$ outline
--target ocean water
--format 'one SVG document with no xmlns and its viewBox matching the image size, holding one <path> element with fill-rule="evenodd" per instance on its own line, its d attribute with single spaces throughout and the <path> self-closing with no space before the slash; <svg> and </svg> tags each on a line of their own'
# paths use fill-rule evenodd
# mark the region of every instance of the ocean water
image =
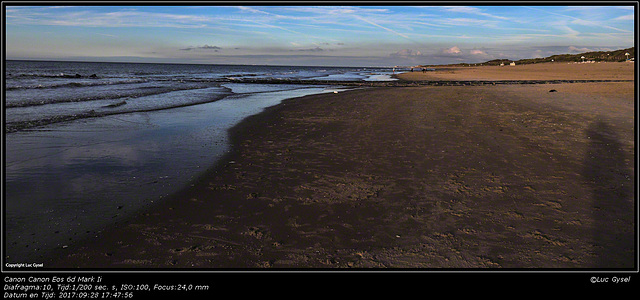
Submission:
<svg viewBox="0 0 640 300">
<path fill-rule="evenodd" d="M 5 263 L 35 262 L 55 249 L 63 249 L 73 242 L 96 233 L 105 226 L 121 220 L 187 186 L 229 151 L 227 131 L 241 120 L 289 98 L 344 90 L 339 81 L 391 80 L 389 69 L 315 67 L 195 65 L 64 62 L 7 61 L 5 71 L 4 107 L 5 137 L 4 149 Z M 282 79 L 332 81 L 338 85 L 310 84 L 306 85 L 282 83 Z M 264 79 L 263 84 L 241 83 L 244 78 Z M 278 83 L 269 83 L 270 79 L 279 79 Z"/>
<path fill-rule="evenodd" d="M 74 119 L 143 111 L 147 111 L 171 108 L 215 101 L 234 93 L 225 83 L 238 82 L 244 79 L 260 79 L 267 82 L 272 79 L 340 81 L 367 80 L 391 80 L 386 69 L 314 67 L 208 65 L 152 64 L 13 61 L 7 61 L 5 73 L 5 131 L 11 131 Z M 288 90 L 304 88 L 304 86 L 280 84 L 263 87 L 255 85 L 246 87 L 256 92 L 272 90 Z"/>
</svg>

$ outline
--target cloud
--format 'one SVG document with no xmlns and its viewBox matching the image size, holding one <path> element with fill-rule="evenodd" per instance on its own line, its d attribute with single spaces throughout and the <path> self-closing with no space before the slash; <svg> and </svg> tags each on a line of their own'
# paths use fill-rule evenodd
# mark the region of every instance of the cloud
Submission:
<svg viewBox="0 0 640 300">
<path fill-rule="evenodd" d="M 192 46 L 185 48 L 179 50 L 186 51 L 190 51 L 195 49 L 212 50 L 216 52 L 217 52 L 223 48 L 217 46 L 213 46 L 205 44 L 206 45 L 194 47 Z"/>
<path fill-rule="evenodd" d="M 319 47 L 314 47 L 316 48 L 301 49 L 293 50 L 289 50 L 292 51 L 309 52 L 320 52 L 325 51 L 325 50 Z"/>
<path fill-rule="evenodd" d="M 101 33 L 96 33 L 99 35 L 104 36 L 118 38 L 116 37 L 118 36 L 109 34 Z"/>
<path fill-rule="evenodd" d="M 143 12 L 132 10 L 125 10 L 103 13 L 83 8 L 79 11 L 64 11 L 56 10 L 55 12 L 29 7 L 8 11 L 7 18 L 11 19 L 15 24 L 59 26 L 75 26 L 98 27 L 162 27 L 185 28 L 201 28 L 213 20 L 209 17 L 196 15 L 176 14 L 152 12 Z"/>
<path fill-rule="evenodd" d="M 380 28 L 387 31 L 404 38 L 409 40 L 413 42 L 416 42 L 406 35 L 398 32 L 386 27 L 380 25 L 376 23 L 366 19 L 360 16 L 354 15 L 355 18 Z"/>
<path fill-rule="evenodd" d="M 625 21 L 629 20 L 633 21 L 634 19 L 634 15 L 632 14 L 628 14 L 630 15 L 626 15 L 618 17 L 612 20 L 621 21 Z"/>
<path fill-rule="evenodd" d="M 471 7 L 442 7 L 425 5 L 416 7 L 286 6 L 257 6 L 165 7 L 137 6 L 117 7 L 77 6 L 53 9 L 45 7 L 13 6 L 6 9 L 7 54 L 17 57 L 48 58 L 54 56 L 86 55 L 133 56 L 158 51 L 150 59 L 178 61 L 215 58 L 217 62 L 225 62 L 219 56 L 244 58 L 254 59 L 245 55 L 282 55 L 278 63 L 286 63 L 289 56 L 322 64 L 331 63 L 400 65 L 412 61 L 437 64 L 461 61 L 478 62 L 499 57 L 500 52 L 506 53 L 510 59 L 527 58 L 531 56 L 578 52 L 603 47 L 622 49 L 633 45 L 634 7 L 594 7 L 589 12 L 569 10 L 575 8 L 515 7 L 506 8 L 485 6 Z M 535 49 L 551 46 L 555 52 L 533 53 Z M 134 27 L 145 28 L 138 30 L 112 29 L 116 27 Z M 83 39 L 88 35 L 97 42 L 88 44 Z M 41 27 L 28 25 L 48 25 L 44 33 Z M 616 31 L 605 26 L 620 27 Z M 50 25 L 66 25 L 74 27 L 59 27 Z M 356 60 L 360 55 L 367 58 Z M 235 52 L 234 47 L 243 49 Z"/>
<path fill-rule="evenodd" d="M 440 21 L 441 24 L 445 24 L 451 26 L 477 26 L 493 28 L 499 28 L 499 21 L 468 18 L 447 18 Z"/>
<path fill-rule="evenodd" d="M 581 53 L 584 52 L 589 52 L 594 51 L 590 49 L 585 47 L 583 48 L 578 48 L 573 46 L 569 46 L 568 48 L 569 52 Z"/>
<path fill-rule="evenodd" d="M 249 7 L 243 6 L 238 6 L 237 8 L 243 11 L 246 11 L 254 13 L 257 13 L 271 15 L 273 14 L 260 10 Z"/>
<path fill-rule="evenodd" d="M 394 53 L 390 54 L 390 56 L 395 57 L 409 57 L 422 56 L 422 54 L 420 51 L 416 51 L 409 49 L 404 49 Z"/>
<path fill-rule="evenodd" d="M 217 46 L 213 46 L 207 45 L 206 44 L 198 48 L 203 49 L 209 49 L 220 50 L 221 48 Z"/>
<path fill-rule="evenodd" d="M 443 53 L 452 54 L 460 54 L 462 52 L 459 47 L 455 46 L 452 47 L 447 49 L 445 49 L 444 48 Z"/>
<path fill-rule="evenodd" d="M 494 18 L 502 20 L 510 20 L 509 18 L 495 15 L 483 12 L 481 9 L 473 7 L 463 6 L 454 6 L 452 7 L 444 7 L 444 10 L 448 12 L 466 13 L 471 14 Z"/>
<path fill-rule="evenodd" d="M 389 12 L 389 9 L 383 8 L 354 7 L 349 7 L 317 6 L 295 6 L 291 7 L 284 7 L 285 10 L 292 11 L 310 13 L 318 15 L 338 15 L 342 14 L 363 13 L 385 13 Z"/>
<path fill-rule="evenodd" d="M 421 22 L 415 21 L 414 20 L 413 24 L 417 24 L 429 26 L 438 27 L 451 27 L 451 26 L 439 24 L 430 23 L 419 21 Z"/>
<path fill-rule="evenodd" d="M 573 19 L 572 23 L 575 24 L 596 27 L 611 29 L 620 32 L 631 33 L 631 31 L 618 28 L 606 25 L 601 23 L 601 22 L 589 20 L 586 20 L 571 16 L 563 14 L 556 13 L 536 8 L 530 7 L 524 7 L 531 10 L 533 10 L 540 11 L 545 13 L 563 17 L 564 18 L 566 18 Z"/>
</svg>

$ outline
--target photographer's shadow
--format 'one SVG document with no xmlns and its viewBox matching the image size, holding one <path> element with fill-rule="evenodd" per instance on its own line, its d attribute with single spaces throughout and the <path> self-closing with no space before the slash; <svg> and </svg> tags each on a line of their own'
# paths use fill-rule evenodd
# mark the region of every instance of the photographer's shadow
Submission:
<svg viewBox="0 0 640 300">
<path fill-rule="evenodd" d="M 629 268 L 634 266 L 634 182 L 634 175 L 631 169 L 631 160 L 627 160 L 616 132 L 607 124 L 601 120 L 590 125 L 586 131 L 586 135 L 589 141 L 584 161 L 583 175 L 587 182 L 592 188 L 592 215 L 594 223 L 593 230 L 593 237 L 594 253 L 597 257 L 593 263 L 593 267 L 600 268 Z"/>
</svg>

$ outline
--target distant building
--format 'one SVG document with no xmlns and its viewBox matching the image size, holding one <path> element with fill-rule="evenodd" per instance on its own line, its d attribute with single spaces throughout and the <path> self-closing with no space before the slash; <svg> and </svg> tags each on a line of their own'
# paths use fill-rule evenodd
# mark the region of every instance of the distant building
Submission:
<svg viewBox="0 0 640 300">
<path fill-rule="evenodd" d="M 511 66 L 515 66 L 517 64 L 515 62 L 511 62 L 510 64 Z"/>
</svg>

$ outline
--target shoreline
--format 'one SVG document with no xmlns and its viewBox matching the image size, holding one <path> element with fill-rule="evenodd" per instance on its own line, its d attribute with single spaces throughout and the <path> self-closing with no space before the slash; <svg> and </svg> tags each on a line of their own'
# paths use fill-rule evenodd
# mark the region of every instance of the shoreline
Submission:
<svg viewBox="0 0 640 300">
<path fill-rule="evenodd" d="M 288 84 L 318 86 L 368 87 L 401 87 L 424 86 L 472 86 L 526 84 L 552 84 L 575 83 L 608 82 L 633 82 L 634 78 L 629 70 L 634 67 L 635 63 L 614 63 L 610 62 L 599 64 L 577 64 L 549 63 L 515 66 L 501 66 L 467 67 L 447 66 L 423 73 L 419 71 L 394 74 L 390 76 L 397 80 L 375 80 L 367 81 L 360 80 L 344 81 L 313 79 L 282 79 L 270 78 L 262 79 L 242 78 L 230 79 L 226 78 L 215 80 L 221 85 L 227 83 L 252 84 Z M 190 106 L 217 101 L 234 94 L 232 93 L 220 93 L 216 99 L 209 99 L 203 102 L 178 105 L 171 107 L 167 107 L 144 109 L 122 112 L 101 111 L 97 112 L 93 110 L 79 114 L 56 116 L 45 119 L 9 122 L 5 128 L 5 133 L 11 133 L 52 124 L 82 119 L 115 115 L 124 113 L 147 112 Z M 557 76 L 553 74 L 560 68 L 571 68 L 569 75 L 566 71 Z M 104 107 L 116 107 L 127 103 L 123 101 L 118 104 L 112 104 Z"/>
<path fill-rule="evenodd" d="M 228 149 L 227 130 L 248 115 L 259 113 L 263 107 L 275 105 L 284 99 L 310 94 L 331 92 L 323 88 L 306 88 L 256 94 L 248 93 L 196 106 L 162 110 L 141 114 L 136 112 L 115 118 L 103 118 L 63 124 L 45 131 L 25 132 L 5 137 L 12 148 L 6 153 L 7 189 L 5 196 L 9 199 L 22 199 L 20 203 L 7 207 L 7 214 L 14 222 L 7 222 L 7 250 L 5 258 L 10 262 L 36 260 L 57 247 L 65 247 L 110 225 L 137 215 L 141 210 L 190 185 L 192 180 L 216 162 Z M 59 187 L 55 197 L 75 200 L 68 203 L 49 201 L 47 195 Z M 38 177 L 38 169 L 34 165 L 47 170 L 51 178 Z M 33 213 L 31 209 L 35 204 L 45 213 Z M 76 194 L 75 190 L 81 187 L 82 191 Z M 110 166 L 101 169 L 93 166 Z M 29 164 L 32 159 L 40 161 Z"/>
<path fill-rule="evenodd" d="M 634 82 L 601 82 L 528 85 L 383 87 L 288 99 L 242 121 L 230 130 L 232 152 L 185 190 L 131 220 L 104 231 L 96 238 L 54 252 L 61 259 L 46 263 L 44 268 L 170 268 L 240 269 L 267 268 L 403 268 L 420 269 L 443 268 L 629 268 L 633 266 L 633 214 L 633 132 Z"/>
<path fill-rule="evenodd" d="M 635 62 L 614 62 L 592 63 L 569 63 L 552 62 L 546 63 L 531 64 L 510 66 L 470 66 L 466 67 L 460 66 L 448 66 L 424 73 L 420 72 L 412 72 L 404 73 L 401 78 L 405 80 L 486 80 L 526 80 L 547 80 L 551 81 L 556 80 L 568 81 L 577 80 L 635 80 L 636 75 L 634 74 L 635 66 Z"/>
<path fill-rule="evenodd" d="M 536 80 L 437 80 L 427 80 L 423 79 L 415 80 L 403 79 L 405 73 L 397 74 L 398 81 L 377 81 L 329 82 L 325 81 L 319 82 L 315 81 L 295 80 L 270 80 L 230 81 L 234 83 L 257 84 L 288 84 L 318 86 L 333 86 L 353 88 L 399 87 L 434 86 L 473 86 L 506 85 L 529 85 L 552 84 L 581 83 L 599 83 L 634 82 L 634 80 L 624 79 L 587 79 L 565 80 L 552 79 Z M 35 129 L 45 126 L 60 123 L 78 120 L 125 114 L 151 112 L 192 106 L 209 103 L 221 100 L 235 94 L 223 94 L 217 99 L 199 103 L 193 103 L 164 108 L 145 109 L 122 112 L 97 112 L 93 111 L 71 115 L 57 116 L 38 120 L 18 121 L 7 123 L 5 127 L 5 134 L 17 132 L 28 129 Z M 116 107 L 127 103 L 123 101 L 111 107 Z"/>
</svg>

